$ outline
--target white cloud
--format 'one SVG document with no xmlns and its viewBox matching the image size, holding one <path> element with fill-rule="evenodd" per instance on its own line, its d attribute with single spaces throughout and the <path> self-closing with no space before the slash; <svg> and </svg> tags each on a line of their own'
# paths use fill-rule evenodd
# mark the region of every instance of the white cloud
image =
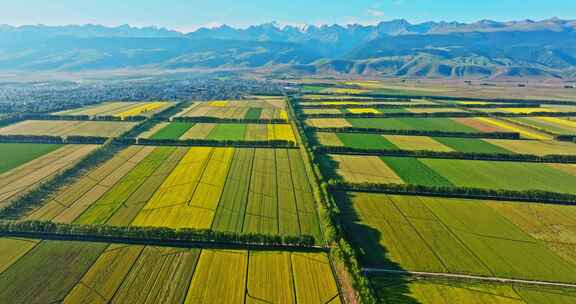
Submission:
<svg viewBox="0 0 576 304">
<path fill-rule="evenodd" d="M 382 10 L 373 8 L 371 8 L 367 10 L 368 15 L 369 15 L 373 17 L 380 18 L 385 16 L 385 14 Z"/>
</svg>

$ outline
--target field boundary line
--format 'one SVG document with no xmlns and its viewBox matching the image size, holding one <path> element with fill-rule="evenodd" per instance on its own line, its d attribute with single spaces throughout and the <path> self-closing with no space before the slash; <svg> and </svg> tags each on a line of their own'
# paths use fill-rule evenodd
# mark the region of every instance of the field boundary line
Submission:
<svg viewBox="0 0 576 304">
<path fill-rule="evenodd" d="M 501 153 L 481 153 L 459 152 L 445 152 L 421 150 L 407 150 L 381 149 L 365 150 L 346 147 L 328 146 L 317 146 L 314 151 L 317 153 L 343 155 L 376 156 L 381 157 L 404 157 L 413 158 L 436 159 L 446 159 L 461 160 L 480 161 L 515 162 L 538 163 L 549 163 L 572 164 L 576 163 L 576 155 L 545 155 L 541 156 L 533 154 Z"/>
<path fill-rule="evenodd" d="M 423 196 L 447 198 L 460 198 L 465 199 L 488 200 L 512 202 L 528 202 L 541 204 L 558 205 L 565 205 L 572 206 L 576 205 L 576 199 L 552 199 L 540 197 L 529 197 L 508 195 L 486 194 L 475 194 L 466 191 L 471 190 L 485 190 L 482 188 L 471 188 L 453 187 L 447 188 L 448 192 L 441 192 L 441 190 L 426 189 L 426 187 L 422 187 L 418 189 L 398 189 L 393 187 L 389 188 L 374 188 L 364 187 L 361 185 L 350 185 L 338 183 L 330 185 L 332 190 L 338 190 L 348 192 L 375 193 L 410 196 Z M 570 196 L 571 194 L 556 193 L 554 192 L 549 194 Z M 400 184 L 390 184 L 393 186 L 403 186 Z M 387 186 L 387 184 L 382 184 L 380 185 Z M 416 185 L 413 187 L 421 187 Z M 381 184 L 375 184 L 378 186 Z"/>
<path fill-rule="evenodd" d="M 312 152 L 308 153 L 308 148 L 313 148 L 308 146 L 308 136 L 305 121 L 301 120 L 296 110 L 291 98 L 286 96 L 285 99 L 287 114 L 294 133 L 294 137 L 298 144 L 298 148 L 306 177 L 307 177 L 311 193 L 314 198 L 314 213 L 318 219 L 318 223 L 323 242 L 327 249 L 327 258 L 338 292 L 338 296 L 341 303 L 349 303 L 344 296 L 344 290 L 334 259 L 329 240 L 326 239 L 326 234 L 324 225 L 318 209 L 323 208 L 321 199 L 317 198 L 314 193 L 314 183 L 318 192 L 322 192 L 321 188 L 322 175 L 318 176 L 314 170 L 314 164 L 311 158 Z M 346 266 L 344 266 L 346 272 L 350 273 Z M 352 292 L 356 293 L 356 288 L 352 288 Z M 297 303 L 297 296 L 295 292 L 295 298 Z M 363 299 L 357 299 L 361 301 Z M 292 255 L 291 260 L 292 263 Z"/>
<path fill-rule="evenodd" d="M 383 273 L 405 275 L 425 277 L 429 277 L 453 279 L 459 279 L 490 282 L 505 284 L 511 283 L 514 284 L 519 284 L 534 285 L 554 287 L 576 288 L 576 284 L 556 282 L 532 280 L 519 279 L 496 277 L 491 277 L 471 275 L 461 274 L 442 273 L 399 270 L 380 268 L 362 268 L 362 271 L 368 274 L 373 273 Z"/>
<path fill-rule="evenodd" d="M 294 183 L 294 179 L 292 165 L 290 152 L 286 151 L 288 167 L 290 172 L 290 179 L 292 187 L 292 191 L 294 195 L 294 203 L 296 211 L 296 214 L 298 221 L 299 234 L 302 234 L 302 225 L 300 217 L 300 212 L 297 199 L 297 193 L 296 188 Z M 320 221 L 318 215 L 314 215 L 318 218 L 318 222 Z M 304 161 L 301 156 L 302 163 Z M 316 210 L 316 206 L 314 206 L 314 210 Z M 314 202 L 314 205 L 316 205 L 316 202 Z M 320 226 L 320 222 L 318 225 Z"/>
<path fill-rule="evenodd" d="M 243 209 L 243 215 L 242 224 L 240 228 L 240 232 L 244 233 L 244 226 L 246 222 L 246 215 L 249 213 L 247 212 L 249 201 L 250 203 L 250 194 L 255 192 L 251 189 L 252 183 L 252 177 L 255 171 L 254 171 L 256 159 L 256 149 L 252 149 L 251 154 L 250 175 L 248 183 L 246 198 L 247 201 Z"/>
<path fill-rule="evenodd" d="M 497 103 L 516 103 L 529 102 L 546 104 L 567 105 L 576 105 L 576 100 L 563 100 L 537 99 L 515 98 L 496 98 L 474 97 L 459 97 L 453 96 L 431 95 L 413 95 L 405 94 L 407 95 L 389 94 L 354 94 L 354 96 L 365 97 L 378 97 L 386 99 L 403 99 L 407 100 L 412 99 L 419 99 L 426 100 L 424 99 L 453 101 L 479 101 Z M 307 94 L 329 96 L 341 96 L 342 94 L 322 92 L 304 92 Z"/>
<path fill-rule="evenodd" d="M 328 113 L 306 114 L 301 114 L 300 116 L 305 119 L 339 118 L 413 118 L 418 119 L 441 118 L 476 118 L 480 117 L 503 118 L 544 117 L 571 117 L 576 115 L 576 112 L 546 112 L 521 113 L 499 112 L 440 112 L 418 113 L 414 113 L 410 112 L 406 113 L 364 113 L 360 114 L 348 113 Z"/>
<path fill-rule="evenodd" d="M 217 212 L 220 207 L 221 202 L 224 195 L 226 184 L 229 180 L 236 154 L 236 150 L 237 149 L 233 148 L 232 154 L 232 158 L 231 156 L 230 161 L 227 167 L 226 176 L 224 181 L 224 185 L 222 187 L 216 208 L 214 208 L 214 216 L 210 225 L 210 229 L 213 230 Z"/>
<path fill-rule="evenodd" d="M 67 234 L 44 232 L 28 232 L 0 231 L 0 237 L 8 237 L 41 240 L 52 240 L 71 241 L 101 243 L 136 245 L 144 245 L 160 247 L 189 248 L 199 248 L 239 250 L 258 250 L 306 252 L 329 252 L 330 248 L 325 246 L 309 245 L 264 244 L 260 243 L 213 241 L 191 241 L 171 239 L 136 238 L 100 235 Z"/>
<path fill-rule="evenodd" d="M 522 140 L 519 133 L 515 132 L 465 132 L 443 131 L 434 130 L 430 131 L 412 130 L 387 129 L 371 128 L 349 127 L 326 127 L 326 128 L 310 126 L 303 127 L 309 132 L 322 133 L 350 133 L 367 134 L 390 135 L 417 136 L 432 137 L 470 138 L 473 139 L 497 139 L 518 140 Z"/>
</svg>

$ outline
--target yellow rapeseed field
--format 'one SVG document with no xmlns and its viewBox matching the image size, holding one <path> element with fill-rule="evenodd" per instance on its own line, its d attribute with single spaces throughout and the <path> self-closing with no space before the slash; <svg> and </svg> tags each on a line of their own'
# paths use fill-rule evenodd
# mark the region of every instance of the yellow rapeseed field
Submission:
<svg viewBox="0 0 576 304">
<path fill-rule="evenodd" d="M 229 101 L 212 101 L 211 103 L 210 101 L 210 106 L 215 107 L 224 107 L 228 106 Z"/>
<path fill-rule="evenodd" d="M 148 102 L 150 103 L 145 103 L 120 113 L 114 116 L 121 117 L 121 119 L 125 119 L 127 117 L 136 116 L 154 111 L 165 106 L 167 104 L 164 102 Z"/>
<path fill-rule="evenodd" d="M 531 139 L 544 140 L 550 139 L 550 137 L 545 135 L 530 131 L 526 129 L 515 126 L 515 125 L 498 120 L 490 118 L 483 117 L 479 117 L 478 120 L 491 124 L 510 131 L 513 132 L 517 132 L 521 134 L 521 135 Z"/>
<path fill-rule="evenodd" d="M 543 121 L 559 125 L 566 127 L 572 128 L 576 128 L 576 121 L 572 121 L 558 118 L 554 117 L 539 117 L 538 119 Z"/>
<path fill-rule="evenodd" d="M 356 94 L 360 94 L 365 93 L 370 91 L 368 90 L 358 89 L 340 88 L 336 88 L 330 91 L 334 92 L 332 93 L 341 94 L 349 94 L 353 95 Z"/>
<path fill-rule="evenodd" d="M 181 223 L 180 218 L 184 219 L 186 214 L 183 210 L 193 195 L 204 170 L 213 152 L 213 148 L 205 147 L 200 147 L 196 148 L 191 148 L 181 161 L 155 193 L 152 198 L 138 215 L 132 224 L 136 226 L 173 227 L 178 227 Z"/>
<path fill-rule="evenodd" d="M 357 81 L 353 82 L 345 82 L 345 85 L 352 85 L 359 86 L 365 89 L 372 89 L 372 90 L 381 88 L 382 86 L 382 84 L 376 81 Z"/>
<path fill-rule="evenodd" d="M 338 289 L 331 270 L 328 258 L 325 253 L 292 253 L 292 264 L 295 286 L 297 303 L 341 303 L 338 294 Z"/>
<path fill-rule="evenodd" d="M 201 254 L 185 301 L 186 304 L 199 303 L 245 303 L 245 296 L 246 276 L 248 260 L 248 255 L 246 251 L 221 250 L 212 250 L 204 249 Z"/>
<path fill-rule="evenodd" d="M 538 112 L 558 112 L 557 110 L 545 108 L 502 108 L 499 110 L 514 113 L 529 113 L 527 114 Z"/>
<path fill-rule="evenodd" d="M 295 136 L 294 134 L 291 126 L 287 124 L 276 124 L 272 125 L 268 125 L 268 136 L 270 140 L 284 140 L 294 142 L 296 142 Z"/>
<path fill-rule="evenodd" d="M 470 101 L 461 101 L 463 102 L 458 102 L 458 104 L 467 105 L 485 105 L 489 103 L 487 102 Z"/>
<path fill-rule="evenodd" d="M 381 113 L 377 110 L 372 108 L 352 108 L 348 109 L 349 112 L 355 114 L 377 114 Z"/>
</svg>

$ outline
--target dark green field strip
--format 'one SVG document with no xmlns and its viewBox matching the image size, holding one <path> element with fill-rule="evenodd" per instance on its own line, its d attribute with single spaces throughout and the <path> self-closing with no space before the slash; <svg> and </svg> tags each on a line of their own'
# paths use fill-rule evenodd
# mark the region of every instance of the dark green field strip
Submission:
<svg viewBox="0 0 576 304">
<path fill-rule="evenodd" d="M 545 163 L 501 161 L 467 160 L 400 157 L 385 157 L 380 158 L 390 167 L 408 184 L 428 186 L 451 186 L 469 188 L 494 189 L 521 191 L 537 190 L 557 193 L 576 194 L 576 176 L 552 167 Z"/>
<path fill-rule="evenodd" d="M 191 128 L 195 125 L 194 123 L 182 122 L 171 122 L 165 127 L 160 130 L 151 136 L 150 139 L 178 139 L 184 134 Z"/>
<path fill-rule="evenodd" d="M 576 176 L 554 168 L 544 163 L 512 162 L 503 161 L 499 162 L 487 161 L 453 160 L 431 159 L 420 159 L 430 168 L 457 186 L 463 187 L 516 190 L 520 191 L 529 190 L 539 190 L 564 193 L 576 193 Z"/>
<path fill-rule="evenodd" d="M 390 113 L 407 113 L 409 112 L 405 109 L 401 108 L 376 108 L 376 109 L 378 112 L 387 114 Z"/>
<path fill-rule="evenodd" d="M 59 144 L 44 144 L 22 143 L 0 143 L 0 174 L 1 174 L 39 157 L 49 153 L 63 146 Z"/>
<path fill-rule="evenodd" d="M 247 178 L 247 173 L 252 171 L 255 149 L 236 149 L 225 186 L 212 225 L 212 229 L 216 231 L 233 232 L 242 232 L 248 198 L 250 183 L 250 178 Z"/>
<path fill-rule="evenodd" d="M 320 86 L 306 85 L 302 87 L 302 90 L 306 91 L 315 92 L 319 92 L 328 88 L 329 87 Z"/>
<path fill-rule="evenodd" d="M 375 134 L 348 133 L 337 133 L 337 136 L 344 145 L 346 147 L 354 148 L 359 149 L 378 149 L 385 150 L 387 149 L 392 150 L 399 148 L 393 144 L 381 135 Z"/>
<path fill-rule="evenodd" d="M 244 119 L 260 119 L 263 109 L 261 108 L 249 108 L 249 109 L 245 115 Z"/>
<path fill-rule="evenodd" d="M 453 186 L 453 184 L 447 179 L 433 170 L 417 158 L 403 157 L 380 157 L 384 162 L 396 172 L 396 173 L 405 183 L 410 184 L 433 186 Z"/>
<path fill-rule="evenodd" d="M 156 149 L 151 153 L 127 174 L 102 197 L 92 205 L 78 218 L 74 222 L 78 224 L 102 224 L 107 222 L 110 218 L 132 195 L 163 163 L 173 153 L 175 148 L 171 147 L 161 147 Z"/>
<path fill-rule="evenodd" d="M 451 148 L 456 151 L 460 152 L 473 153 L 484 153 L 507 154 L 513 154 L 513 152 L 507 150 L 487 142 L 480 139 L 465 139 L 459 138 L 437 137 L 433 137 L 433 139 Z"/>
<path fill-rule="evenodd" d="M 64 298 L 77 283 L 105 249 L 108 244 L 98 243 L 72 242 L 62 241 L 43 241 L 4 272 L 0 276 L 0 303 L 60 303 Z"/>
<path fill-rule="evenodd" d="M 353 127 L 362 128 L 371 128 L 395 130 L 407 130 L 430 131 L 466 132 L 472 133 L 476 133 L 479 131 L 449 118 L 429 118 L 425 119 L 419 118 L 347 118 L 347 120 Z"/>
<path fill-rule="evenodd" d="M 212 131 L 206 139 L 213 140 L 233 140 L 240 141 L 245 139 L 246 128 L 247 128 L 245 124 L 239 124 L 232 123 L 228 124 L 218 124 Z"/>
</svg>

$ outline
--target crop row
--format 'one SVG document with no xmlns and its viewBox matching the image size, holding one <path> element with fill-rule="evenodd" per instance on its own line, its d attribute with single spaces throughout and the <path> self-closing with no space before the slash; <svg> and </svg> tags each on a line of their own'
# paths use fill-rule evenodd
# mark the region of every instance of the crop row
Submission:
<svg viewBox="0 0 576 304">
<path fill-rule="evenodd" d="M 1 238 L 0 243 L 5 252 L 0 258 L 0 302 L 5 303 L 177 303 L 221 303 L 224 294 L 228 303 L 264 302 L 303 303 L 340 303 L 336 286 L 326 255 L 322 253 L 303 253 L 233 250 L 195 249 L 81 242 L 28 240 Z"/>
<path fill-rule="evenodd" d="M 305 176 L 303 165 L 298 150 L 195 147 L 191 148 L 130 146 L 108 161 L 46 199 L 43 205 L 27 213 L 23 218 L 31 220 L 47 220 L 65 223 L 127 225 L 180 228 L 213 229 L 217 231 L 294 235 L 306 234 L 321 238 L 311 188 Z"/>
</svg>

